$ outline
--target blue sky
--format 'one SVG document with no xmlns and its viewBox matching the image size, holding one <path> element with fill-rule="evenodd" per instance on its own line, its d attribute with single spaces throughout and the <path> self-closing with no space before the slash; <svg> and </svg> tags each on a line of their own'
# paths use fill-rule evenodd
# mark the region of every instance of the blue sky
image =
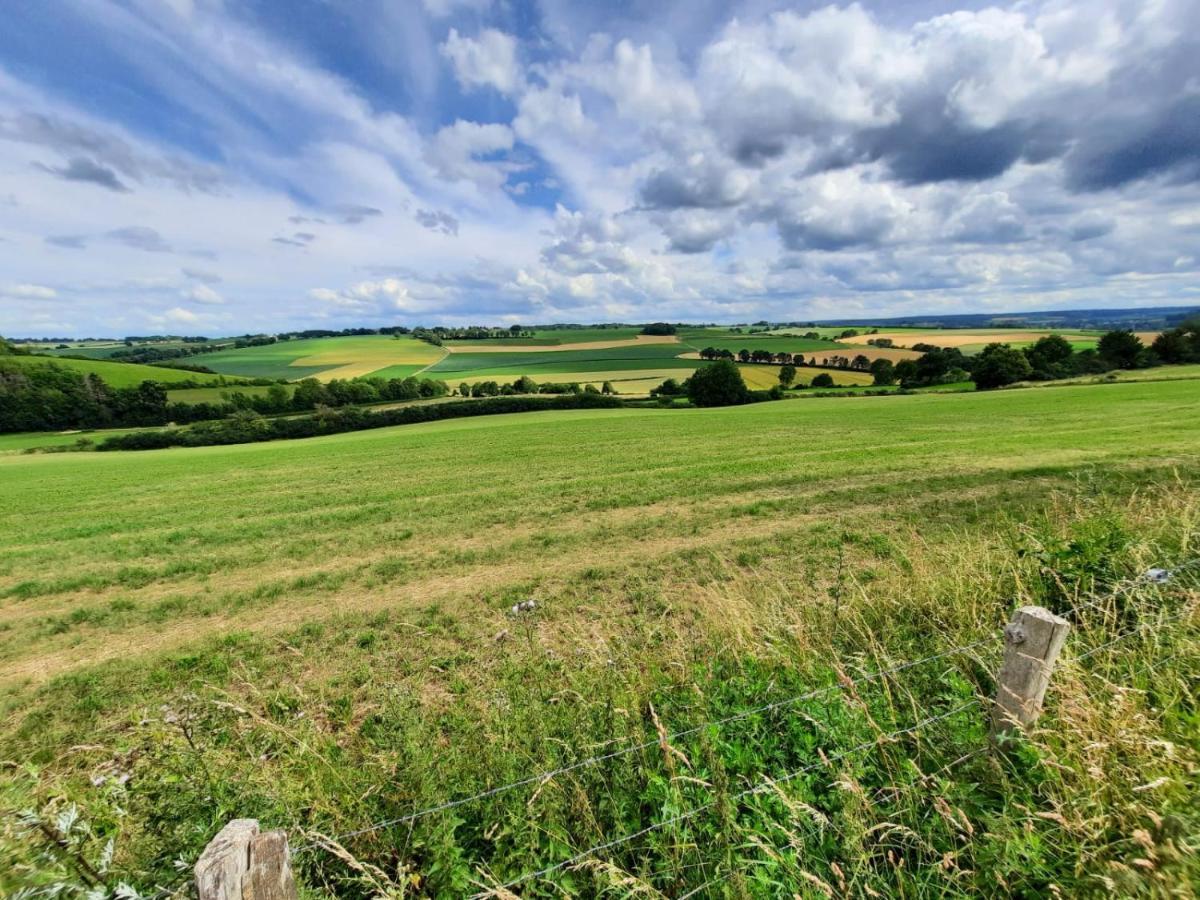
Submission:
<svg viewBox="0 0 1200 900">
<path fill-rule="evenodd" d="M 1192 0 L 1059 0 L 991 6 L 911 2 L 832 6 L 751 0 L 353 0 L 9 0 L 0 34 L 0 334 L 21 335 L 244 332 L 402 323 L 802 319 L 915 313 L 1200 303 L 1200 6 Z"/>
</svg>

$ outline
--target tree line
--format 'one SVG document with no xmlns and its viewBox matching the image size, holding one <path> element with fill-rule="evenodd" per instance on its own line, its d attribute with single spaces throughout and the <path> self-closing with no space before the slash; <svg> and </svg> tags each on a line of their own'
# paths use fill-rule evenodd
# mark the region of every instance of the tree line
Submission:
<svg viewBox="0 0 1200 900">
<path fill-rule="evenodd" d="M 445 397 L 453 393 L 444 381 L 414 377 L 336 379 L 323 383 L 312 377 L 290 384 L 259 379 L 256 385 L 268 387 L 265 392 L 251 393 L 232 387 L 217 402 L 170 402 L 167 386 L 150 380 L 135 387 L 114 388 L 93 373 L 81 373 L 48 360 L 44 365 L 18 366 L 5 362 L 0 354 L 0 433 L 150 426 L 219 420 L 245 413 L 268 416 L 365 405 Z M 574 383 L 540 383 L 524 375 L 509 384 L 487 381 L 460 385 L 458 392 L 463 397 L 482 398 L 538 394 L 549 395 L 616 394 L 609 381 L 599 389 Z M 171 390 L 203 386 L 191 381 L 170 384 Z"/>
<path fill-rule="evenodd" d="M 338 408 L 351 405 L 442 397 L 450 392 L 445 382 L 411 377 L 400 379 L 373 378 L 331 381 L 325 385 L 313 379 L 304 379 L 291 390 L 282 383 L 272 383 L 263 394 L 252 394 L 232 390 L 222 395 L 222 401 L 193 403 L 171 402 L 165 385 L 148 380 L 135 387 L 114 388 L 93 373 L 81 373 L 49 362 L 35 366 L 15 366 L 0 359 L 0 433 L 150 426 L 220 419 L 245 411 L 266 415 L 311 411 L 319 407 Z M 196 384 L 170 385 L 172 389 Z"/>
<path fill-rule="evenodd" d="M 591 392 L 559 396 L 524 396 L 498 397 L 472 402 L 455 402 L 375 411 L 357 407 L 336 410 L 324 408 L 311 415 L 287 418 L 266 418 L 249 411 L 221 420 L 203 422 L 186 427 L 109 436 L 95 447 L 99 451 L 152 449 L 244 443 L 301 438 L 400 425 L 414 424 L 455 418 L 537 411 L 592 408 L 618 408 L 625 404 L 618 398 Z"/>
</svg>

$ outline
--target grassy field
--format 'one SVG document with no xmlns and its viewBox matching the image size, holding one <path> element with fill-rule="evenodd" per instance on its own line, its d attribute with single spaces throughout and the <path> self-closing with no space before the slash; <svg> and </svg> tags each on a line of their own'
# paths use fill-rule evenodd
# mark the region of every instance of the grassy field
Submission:
<svg viewBox="0 0 1200 900">
<path fill-rule="evenodd" d="M 409 338 L 395 338 L 385 335 L 368 335 L 284 341 L 265 346 L 234 349 L 205 354 L 200 361 L 207 367 L 224 374 L 297 380 L 306 377 L 316 377 L 322 380 L 377 375 L 385 377 L 405 377 L 418 372 L 445 356 L 445 351 L 428 343 Z"/>
<path fill-rule="evenodd" d="M 729 409 L 580 411 L 446 422 L 283 443 L 158 452 L 0 457 L 6 504 L 0 512 L 0 759 L 22 761 L 0 770 L 3 806 L 58 811 L 74 800 L 93 829 L 87 853 L 115 839 L 114 872 L 143 889 L 178 881 L 173 859 L 189 860 L 235 814 L 290 829 L 300 878 L 316 893 L 465 896 L 717 798 L 715 806 L 522 887 L 522 896 L 705 893 L 706 885 L 731 884 L 748 897 L 806 892 L 927 896 L 1098 892 L 1132 895 L 1194 884 L 1197 860 L 1175 839 L 1200 827 L 1190 784 L 1199 761 L 1196 642 L 1174 626 L 1084 661 L 1079 648 L 1100 645 L 1120 619 L 1081 619 L 1051 694 L 1050 727 L 1022 745 L 1015 759 L 978 753 L 947 775 L 942 768 L 986 744 L 981 714 L 948 712 L 989 687 L 999 644 L 830 698 L 654 743 L 655 723 L 672 732 L 837 681 L 834 659 L 854 674 L 995 634 L 1014 603 L 1064 603 L 1060 593 L 1188 555 L 1197 541 L 1200 428 L 1196 382 L 1166 381 L 986 393 L 781 402 Z M 333 835 L 649 738 L 641 752 L 417 821 L 345 838 L 331 854 L 316 835 Z M 11 828 L 0 833 L 0 892 L 53 875 L 47 863 L 33 876 L 29 844 Z M 852 748 L 942 710 L 947 720 L 857 756 Z M 812 764 L 814 774 L 735 802 L 747 785 Z M 1120 616 L 1163 599 L 1129 593 Z M 535 596 L 537 613 L 514 618 L 510 605 Z"/>
<path fill-rule="evenodd" d="M 145 381 L 155 381 L 166 385 L 186 381 L 216 383 L 217 376 L 164 367 L 115 362 L 99 359 L 86 359 L 58 358 L 52 359 L 36 356 L 4 356 L 3 361 L 23 366 L 38 366 L 50 363 L 85 374 L 96 374 L 112 387 L 125 387 L 136 386 Z"/>
</svg>

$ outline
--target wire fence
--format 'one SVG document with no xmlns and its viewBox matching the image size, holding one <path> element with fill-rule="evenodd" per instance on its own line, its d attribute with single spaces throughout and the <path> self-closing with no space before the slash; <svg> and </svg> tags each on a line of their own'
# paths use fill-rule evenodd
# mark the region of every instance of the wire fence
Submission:
<svg viewBox="0 0 1200 900">
<path fill-rule="evenodd" d="M 671 744 L 710 729 L 718 729 L 754 716 L 849 691 L 856 686 L 885 679 L 931 663 L 974 651 L 995 642 L 991 636 L 854 677 L 842 675 L 833 684 L 755 707 L 595 755 L 471 794 L 331 836 L 318 835 L 291 850 L 293 856 L 318 848 L 330 848 L 358 836 L 409 823 L 532 785 L 543 785 L 563 775 L 659 746 L 665 749 Z M 914 733 L 976 707 L 987 705 L 989 701 L 978 697 L 950 709 L 924 718 L 914 724 L 877 736 L 773 779 L 766 773 L 759 773 L 756 784 L 728 796 L 729 802 L 738 803 L 850 756 Z M 716 806 L 719 800 L 713 799 L 627 834 L 595 844 L 553 864 L 502 882 L 494 878 L 494 887 L 483 886 L 477 897 L 493 896 L 580 864 L 585 860 L 686 821 Z M 1063 615 L 1079 617 L 1087 609 L 1110 615 L 1114 610 L 1105 604 L 1130 591 L 1147 586 L 1173 585 L 1180 574 L 1200 565 L 1200 556 L 1167 569 L 1155 568 L 1117 583 L 1102 593 L 1078 598 Z M 1144 621 L 1128 631 L 1072 657 L 1077 664 L 1143 633 L 1148 629 L 1178 621 L 1188 614 L 1185 609 L 1169 617 Z M 934 778 L 989 750 L 985 746 L 964 754 L 923 779 Z M 1142 668 L 1138 672 L 1152 671 L 1178 655 L 1174 653 Z"/>
</svg>

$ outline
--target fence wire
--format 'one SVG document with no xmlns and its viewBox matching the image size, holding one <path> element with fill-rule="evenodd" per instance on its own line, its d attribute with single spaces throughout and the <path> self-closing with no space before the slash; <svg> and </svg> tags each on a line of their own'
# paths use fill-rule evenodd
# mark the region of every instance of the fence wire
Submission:
<svg viewBox="0 0 1200 900">
<path fill-rule="evenodd" d="M 845 691 L 851 687 L 885 678 L 939 660 L 980 648 L 994 640 L 990 637 L 853 678 L 848 678 L 822 688 L 768 703 L 658 737 L 593 756 L 463 797 L 332 836 L 332 840 L 339 843 L 352 838 L 384 829 L 417 821 L 422 818 L 496 796 L 521 787 L 545 783 L 564 774 L 679 740 L 711 728 L 717 728 L 761 714 Z M 1102 604 L 1124 592 L 1144 586 L 1170 585 L 1175 577 L 1200 563 L 1200 556 L 1167 569 L 1152 568 L 1139 575 L 1124 579 L 1103 593 L 1079 599 L 1066 614 L 1078 614 L 1084 607 L 1109 612 Z M 550 867 L 522 876 L 478 896 L 484 896 L 561 870 L 593 855 L 630 842 L 649 833 L 695 816 L 714 805 L 713 801 L 630 834 L 595 846 Z M 730 798 L 735 802 L 791 779 L 887 740 L 902 736 L 956 714 L 982 702 L 976 699 L 951 711 L 927 718 L 910 727 L 853 747 L 827 759 L 742 792 Z M 1136 635 L 1152 624 L 1159 625 L 1180 619 L 1182 615 L 1144 624 L 1075 658 L 1079 662 Z M 944 767 L 943 772 L 983 751 L 973 751 Z M 319 842 L 309 842 L 293 849 L 295 855 L 319 846 Z M 1164 660 L 1147 667 L 1143 671 L 1157 668 Z"/>
</svg>

